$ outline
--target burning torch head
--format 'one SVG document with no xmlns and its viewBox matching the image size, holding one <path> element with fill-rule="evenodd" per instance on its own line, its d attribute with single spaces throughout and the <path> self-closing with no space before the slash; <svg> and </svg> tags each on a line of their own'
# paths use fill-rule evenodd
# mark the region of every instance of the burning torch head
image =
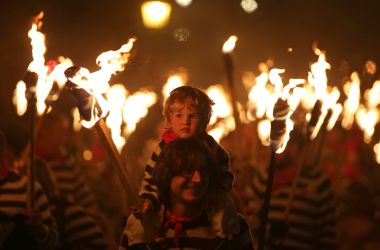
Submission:
<svg viewBox="0 0 380 250">
<path fill-rule="evenodd" d="M 311 116 L 310 120 L 308 124 L 308 133 L 311 133 L 313 128 L 315 127 L 321 114 L 322 103 L 321 100 L 318 99 L 315 103 L 311 112 Z"/>
<path fill-rule="evenodd" d="M 82 68 L 78 66 L 73 66 L 66 69 L 64 73 L 67 79 L 66 86 L 75 99 L 77 103 L 78 108 L 82 118 L 87 121 L 91 120 L 93 110 L 94 96 L 86 90 L 82 88 L 78 85 L 74 79 L 77 77 Z"/>
<path fill-rule="evenodd" d="M 273 120 L 271 123 L 271 128 L 270 137 L 272 149 L 275 151 L 282 145 L 286 131 L 286 118 L 290 110 L 290 107 L 286 100 L 279 98 L 275 104 L 273 110 Z"/>
<path fill-rule="evenodd" d="M 23 82 L 24 80 L 26 86 L 26 90 L 25 95 L 27 99 L 34 98 L 35 98 L 36 87 L 38 79 L 39 78 L 37 73 L 29 71 L 28 71 L 24 74 L 23 78 Z"/>
</svg>

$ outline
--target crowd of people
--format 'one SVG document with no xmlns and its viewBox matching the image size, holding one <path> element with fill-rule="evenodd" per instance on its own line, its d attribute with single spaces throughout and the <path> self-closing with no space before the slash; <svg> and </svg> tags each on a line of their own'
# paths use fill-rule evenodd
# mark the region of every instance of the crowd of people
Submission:
<svg viewBox="0 0 380 250">
<path fill-rule="evenodd" d="M 30 147 L 24 146 L 24 152 L 16 152 L 14 138 L 0 134 L 0 249 L 203 249 L 257 249 L 264 243 L 264 249 L 335 249 L 341 250 L 362 249 L 368 250 L 380 249 L 380 191 L 377 183 L 380 171 L 368 149 L 361 142 L 359 133 L 354 133 L 348 138 L 345 131 L 337 128 L 311 142 L 306 137 L 302 128 L 296 127 L 291 133 L 289 142 L 284 152 L 275 156 L 275 169 L 269 208 L 264 206 L 265 192 L 268 181 L 268 166 L 270 159 L 270 148 L 261 145 L 256 135 L 257 123 L 242 124 L 232 133 L 218 142 L 206 132 L 212 112 L 213 101 L 200 89 L 188 85 L 174 89 L 165 102 L 163 113 L 165 120 L 159 127 L 157 138 L 148 144 L 150 149 L 131 160 L 126 160 L 127 164 L 134 164 L 131 179 L 138 188 L 142 207 L 131 206 L 118 180 L 109 165 L 113 164 L 109 159 L 96 134 L 88 131 L 81 134 L 71 131 L 68 117 L 54 110 L 43 117 L 36 138 L 34 166 L 36 174 L 30 190 L 29 164 Z M 260 230 L 265 230 L 265 239 L 260 239 Z M 263 217 L 266 208 L 268 212 L 268 218 Z M 84 156 L 83 149 L 90 149 Z"/>
</svg>

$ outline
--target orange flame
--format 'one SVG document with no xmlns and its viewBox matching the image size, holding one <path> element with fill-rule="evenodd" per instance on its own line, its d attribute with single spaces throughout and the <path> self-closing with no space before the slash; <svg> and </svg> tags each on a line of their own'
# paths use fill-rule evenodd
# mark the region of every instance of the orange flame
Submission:
<svg viewBox="0 0 380 250">
<path fill-rule="evenodd" d="M 354 121 L 355 115 L 356 112 L 359 107 L 360 101 L 360 81 L 359 76 L 357 72 L 353 72 L 351 75 L 351 80 L 344 84 L 344 91 L 347 96 L 347 98 L 344 103 L 343 112 L 342 126 L 346 129 L 350 129 Z"/>
<path fill-rule="evenodd" d="M 302 95 L 302 91 L 296 91 L 294 95 L 289 92 L 296 87 L 296 86 L 305 82 L 305 80 L 301 79 L 291 79 L 288 84 L 284 87 L 280 74 L 286 71 L 283 69 L 279 69 L 273 68 L 269 73 L 269 79 L 272 84 L 275 85 L 274 99 L 273 99 L 270 110 L 272 114 L 274 106 L 278 99 L 281 99 L 287 102 L 290 108 L 290 110 L 283 119 L 285 120 L 286 129 L 281 139 L 279 144 L 273 145 L 276 153 L 281 153 L 285 150 L 287 143 L 290 138 L 290 133 L 293 129 L 294 125 L 293 121 L 290 118 L 294 111 L 297 107 L 301 99 Z M 273 115 L 270 115 L 269 118 L 274 119 Z"/>
<path fill-rule="evenodd" d="M 176 88 L 184 85 L 187 83 L 188 77 L 186 73 L 176 73 L 169 76 L 166 83 L 164 85 L 162 89 L 163 99 L 165 101 L 169 95 L 172 90 Z"/>
<path fill-rule="evenodd" d="M 380 140 L 378 143 L 374 145 L 373 149 L 375 154 L 376 160 L 377 163 L 380 164 Z"/>
<path fill-rule="evenodd" d="M 122 84 L 113 84 L 109 89 L 106 95 L 110 105 L 110 110 L 109 114 L 106 119 L 106 124 L 109 129 L 110 127 L 112 138 L 118 151 L 121 152 L 122 149 L 126 142 L 125 138 L 122 135 L 121 127 L 123 122 L 122 115 L 123 110 L 126 99 L 128 92 Z"/>
<path fill-rule="evenodd" d="M 213 112 L 212 116 L 210 120 L 210 124 L 213 128 L 208 131 L 210 135 L 214 137 L 215 140 L 220 141 L 224 136 L 228 135 L 231 131 L 235 130 L 235 124 L 234 119 L 232 113 L 232 106 L 229 100 L 229 96 L 224 89 L 222 85 L 217 84 L 211 86 L 207 88 L 206 93 L 215 103 L 213 107 Z"/>
<path fill-rule="evenodd" d="M 258 135 L 261 142 L 263 146 L 269 146 L 270 144 L 270 136 L 271 126 L 271 122 L 269 119 L 265 119 L 260 121 L 259 122 L 257 127 L 258 131 Z"/>
<path fill-rule="evenodd" d="M 131 50 L 136 39 L 132 37 L 127 43 L 121 46 L 119 50 L 113 51 L 104 52 L 98 56 L 96 60 L 101 69 L 95 72 L 91 73 L 85 68 L 81 68 L 77 71 L 75 76 L 70 77 L 70 81 L 74 83 L 79 87 L 85 90 L 94 97 L 91 106 L 94 111 L 95 103 L 98 103 L 102 110 L 101 114 L 95 114 L 95 112 L 91 113 L 92 118 L 88 121 L 84 120 L 81 122 L 84 127 L 89 128 L 93 126 L 100 118 L 104 118 L 108 113 L 111 107 L 107 100 L 103 96 L 109 89 L 109 81 L 112 75 L 120 71 L 124 70 L 124 66 L 128 61 L 130 54 L 130 50 Z"/>
<path fill-rule="evenodd" d="M 337 104 L 337 102 L 340 96 L 340 92 L 337 87 L 335 87 L 329 92 L 328 93 L 327 89 L 325 93 L 321 93 L 322 102 L 321 113 L 318 119 L 317 123 L 310 136 L 311 140 L 315 139 L 322 125 L 323 124 L 329 109 L 332 109 L 333 113 L 332 116 L 334 117 L 332 121 L 328 121 L 328 125 L 326 125 L 330 128 L 327 130 L 331 130 L 335 123 L 334 121 L 333 123 L 334 119 L 336 121 L 337 117 L 340 113 L 341 109 L 341 105 Z"/>
<path fill-rule="evenodd" d="M 269 78 L 268 67 L 261 67 L 262 72 L 261 73 L 256 79 L 256 83 L 255 84 L 251 89 L 248 95 L 249 101 L 248 99 L 247 105 L 248 113 L 247 115 L 249 120 L 254 120 L 257 118 L 262 118 L 264 115 L 266 111 L 270 101 L 272 98 L 273 93 L 266 87 L 269 80 Z M 251 115 L 252 111 L 257 111 L 255 112 L 256 118 Z"/>
<path fill-rule="evenodd" d="M 139 91 L 128 97 L 125 103 L 123 110 L 123 118 L 127 125 L 124 131 L 125 136 L 129 136 L 136 129 L 136 125 L 141 119 L 147 115 L 149 107 L 156 103 L 157 99 L 157 95 L 154 92 L 143 89 Z"/>
<path fill-rule="evenodd" d="M 233 35 L 231 36 L 230 36 L 224 44 L 222 49 L 223 51 L 223 53 L 231 53 L 235 47 L 236 42 L 238 38 L 236 37 L 238 36 Z"/>
<path fill-rule="evenodd" d="M 44 55 L 46 52 L 45 39 L 45 35 L 40 32 L 42 25 L 43 12 L 40 12 L 33 20 L 32 26 L 28 33 L 28 37 L 31 39 L 33 61 L 28 65 L 28 71 L 36 73 L 38 76 L 38 80 L 35 86 L 31 86 L 31 92 L 35 92 L 37 100 L 37 111 L 40 116 L 45 111 L 46 107 L 45 101 L 49 95 L 55 81 L 57 83 L 60 90 L 66 81 L 64 74 L 64 70 L 72 65 L 70 58 L 58 57 L 58 63 L 50 73 L 49 66 L 45 65 L 45 60 Z M 19 81 L 17 84 L 13 98 L 13 102 L 16 107 L 17 113 L 20 116 L 26 112 L 27 108 L 27 100 L 25 96 L 26 86 L 25 82 Z M 50 96 L 50 98 L 55 100 L 59 96 Z"/>
</svg>

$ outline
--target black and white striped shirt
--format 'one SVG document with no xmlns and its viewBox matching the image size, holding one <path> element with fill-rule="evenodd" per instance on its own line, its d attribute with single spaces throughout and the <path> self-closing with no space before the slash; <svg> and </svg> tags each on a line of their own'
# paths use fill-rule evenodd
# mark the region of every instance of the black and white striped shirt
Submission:
<svg viewBox="0 0 380 250">
<path fill-rule="evenodd" d="M 251 233 L 247 223 L 243 217 L 239 216 L 240 226 L 239 232 L 230 238 L 221 238 L 216 236 L 209 222 L 206 213 L 201 217 L 195 221 L 184 223 L 179 240 L 179 245 L 176 246 L 174 226 L 171 226 L 163 232 L 164 241 L 158 244 L 156 243 L 148 244 L 142 243 L 128 246 L 128 239 L 126 234 L 123 234 L 123 238 L 119 249 L 134 250 L 149 249 L 192 250 L 220 249 L 221 250 L 252 250 L 253 246 Z"/>
<path fill-rule="evenodd" d="M 27 176 L 21 176 L 11 171 L 6 178 L 0 181 L 0 214 L 9 218 L 13 218 L 25 215 L 27 207 Z M 42 237 L 35 237 L 35 241 L 40 249 L 54 249 L 58 244 L 58 235 L 56 222 L 52 216 L 47 199 L 39 183 L 37 181 L 34 186 L 34 208 L 37 213 L 39 213 L 44 229 L 44 233 Z"/>
<path fill-rule="evenodd" d="M 285 224 L 285 213 L 292 187 L 292 182 L 283 185 L 273 190 L 271 197 L 268 215 L 267 234 L 268 242 L 274 250 L 280 247 L 283 249 L 335 249 L 335 201 L 332 192 L 330 181 L 322 172 L 319 168 L 304 168 L 302 172 L 296 188 L 289 212 L 287 221 Z M 258 198 L 258 201 L 263 199 L 266 187 L 267 173 L 263 171 L 258 173 L 253 180 L 253 186 L 254 192 Z M 281 233 L 281 227 L 287 225 L 287 234 Z M 258 211 L 257 215 L 261 214 Z"/>
</svg>

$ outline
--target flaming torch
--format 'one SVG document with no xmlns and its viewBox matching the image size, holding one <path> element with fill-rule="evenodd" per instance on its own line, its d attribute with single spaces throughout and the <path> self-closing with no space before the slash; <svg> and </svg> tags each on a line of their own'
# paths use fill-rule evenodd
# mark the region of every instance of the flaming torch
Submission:
<svg viewBox="0 0 380 250">
<path fill-rule="evenodd" d="M 42 20 L 44 13 L 40 12 L 37 16 L 33 18 L 31 27 L 27 34 L 30 39 L 32 47 L 32 61 L 29 65 L 27 71 L 22 79 L 17 83 L 12 100 L 16 108 L 17 114 L 21 117 L 27 110 L 29 104 L 30 108 L 31 121 L 30 126 L 30 140 L 21 156 L 20 162 L 25 162 L 28 156 L 30 157 L 29 167 L 27 171 L 28 179 L 28 208 L 32 209 L 34 204 L 33 198 L 34 188 L 34 159 L 35 135 L 39 128 L 42 120 L 43 114 L 48 112 L 47 101 L 51 102 L 56 100 L 64 82 L 63 77 L 63 69 L 72 65 L 71 59 L 60 57 L 57 60 L 51 60 L 45 63 L 44 55 L 46 52 L 45 39 L 45 35 L 40 31 L 42 26 Z M 39 116 L 36 122 L 36 110 Z M 52 92 L 55 82 L 57 86 Z"/>
<path fill-rule="evenodd" d="M 259 236 L 258 249 L 263 250 L 265 243 L 266 227 L 268 216 L 274 174 L 275 158 L 275 154 L 283 152 L 289 139 L 289 135 L 293 127 L 293 123 L 290 117 L 298 105 L 301 99 L 301 92 L 293 91 L 293 95 L 290 95 L 290 90 L 294 88 L 299 84 L 304 83 L 304 79 L 291 79 L 288 85 L 284 88 L 281 78 L 279 74 L 285 71 L 281 69 L 272 69 L 269 73 L 270 80 L 275 86 L 275 90 L 273 110 L 273 115 L 271 123 L 270 139 L 271 153 L 268 169 L 268 177 L 263 204 L 261 223 L 259 231 Z"/>
<path fill-rule="evenodd" d="M 112 75 L 124 69 L 124 66 L 128 61 L 133 44 L 136 39 L 132 38 L 118 50 L 105 52 L 98 56 L 97 63 L 101 69 L 95 72 L 91 73 L 86 69 L 81 67 L 75 66 L 68 68 L 65 72 L 67 79 L 66 85 L 77 102 L 78 109 L 82 118 L 82 126 L 89 128 L 95 126 L 100 137 L 111 158 L 114 163 L 115 171 L 128 198 L 129 205 L 141 210 L 142 205 L 134 185 L 132 185 L 133 177 L 128 173 L 128 169 L 124 167 L 121 157 L 109 131 L 103 119 L 107 114 L 110 109 L 110 105 L 102 95 L 109 90 L 109 81 Z M 143 216 L 141 219 L 146 234 L 151 234 L 153 231 L 147 217 Z"/>
<path fill-rule="evenodd" d="M 67 79 L 66 85 L 76 100 L 80 114 L 82 118 L 82 125 L 87 128 L 95 126 L 106 148 L 115 164 L 115 170 L 124 189 L 130 199 L 130 203 L 137 207 L 141 207 L 138 196 L 133 187 L 128 179 L 128 174 L 127 170 L 124 166 L 118 151 L 112 139 L 111 134 L 106 125 L 103 119 L 107 114 L 110 109 L 109 104 L 102 94 L 106 92 L 109 88 L 109 81 L 112 75 L 124 69 L 124 66 L 128 61 L 133 44 L 135 40 L 132 38 L 118 50 L 105 52 L 98 56 L 97 63 L 101 69 L 95 72 L 91 73 L 86 69 L 81 67 L 75 66 L 68 68 L 65 72 Z"/>
<path fill-rule="evenodd" d="M 236 127 L 237 129 L 239 126 L 239 115 L 238 110 L 236 106 L 237 105 L 236 100 L 237 102 L 234 86 L 235 85 L 234 80 L 234 73 L 233 75 L 234 68 L 232 56 L 232 52 L 235 46 L 238 37 L 233 35 L 228 38 L 228 40 L 224 43 L 223 48 L 223 54 L 224 64 L 226 72 L 228 84 L 230 91 L 231 101 L 233 109 L 233 116 L 235 121 Z M 238 129 L 235 130 L 238 131 Z"/>
</svg>

